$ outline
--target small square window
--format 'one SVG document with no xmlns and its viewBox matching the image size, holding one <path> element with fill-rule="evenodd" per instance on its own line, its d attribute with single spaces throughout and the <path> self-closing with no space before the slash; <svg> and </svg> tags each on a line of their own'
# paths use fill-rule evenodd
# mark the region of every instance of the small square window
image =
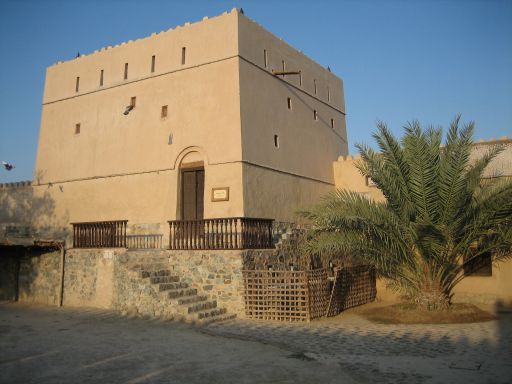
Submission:
<svg viewBox="0 0 512 384">
<path fill-rule="evenodd" d="M 287 100 L 287 106 L 290 111 L 292 108 L 292 102 L 290 97 L 288 97 Z"/>
<path fill-rule="evenodd" d="M 77 123 L 75 126 L 75 134 L 80 134 L 80 130 L 81 126 L 80 123 Z"/>
<path fill-rule="evenodd" d="M 162 119 L 167 117 L 168 111 L 168 107 L 169 106 L 165 105 L 161 107 L 161 117 Z"/>
</svg>

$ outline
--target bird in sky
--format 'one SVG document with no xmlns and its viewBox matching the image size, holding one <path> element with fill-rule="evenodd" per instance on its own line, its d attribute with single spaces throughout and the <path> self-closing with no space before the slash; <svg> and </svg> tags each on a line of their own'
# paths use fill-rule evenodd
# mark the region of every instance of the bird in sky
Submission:
<svg viewBox="0 0 512 384">
<path fill-rule="evenodd" d="M 8 171 L 10 171 L 14 168 L 16 167 L 14 165 L 4 161 L 2 161 L 2 164 L 4 168 Z"/>
</svg>

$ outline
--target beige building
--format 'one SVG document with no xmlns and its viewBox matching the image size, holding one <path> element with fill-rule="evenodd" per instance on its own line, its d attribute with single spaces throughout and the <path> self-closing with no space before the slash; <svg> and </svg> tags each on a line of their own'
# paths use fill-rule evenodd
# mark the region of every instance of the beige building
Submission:
<svg viewBox="0 0 512 384">
<path fill-rule="evenodd" d="M 70 223 L 109 220 L 129 220 L 129 230 L 141 227 L 165 234 L 168 220 L 228 217 L 251 217 L 293 221 L 297 209 L 316 200 L 335 186 L 332 164 L 339 156 L 347 155 L 347 138 L 342 80 L 234 9 L 219 16 L 154 34 L 149 37 L 102 49 L 66 62 L 60 62 L 47 69 L 38 152 L 33 186 L 36 195 L 47 194 L 55 204 L 50 224 L 65 227 Z"/>
<path fill-rule="evenodd" d="M 232 313 L 244 313 L 242 269 L 267 267 L 281 255 L 273 248 L 284 227 L 298 220 L 296 212 L 338 187 L 354 190 L 380 201 L 384 196 L 358 173 L 348 153 L 343 84 L 342 80 L 234 9 L 229 13 L 165 31 L 56 64 L 47 69 L 35 173 L 33 182 L 0 185 L 0 252 L 7 248 L 11 256 L 0 259 L 0 270 L 14 282 L 6 292 L 0 283 L 0 298 L 19 296 L 23 300 L 56 304 L 97 306 L 144 313 L 178 315 L 177 297 L 190 294 L 188 314 L 208 308 L 218 316 L 217 301 Z M 465 279 L 456 289 L 456 299 L 493 303 L 501 300 L 512 307 L 512 261 L 492 267 L 486 274 Z M 178 296 L 154 301 L 161 293 L 159 284 L 134 271 L 149 259 L 164 267 L 167 273 L 179 273 L 181 285 L 169 292 Z M 512 141 L 502 140 L 509 147 L 493 164 L 485 177 L 512 176 Z M 62 253 L 47 253 L 48 239 L 67 241 Z M 473 155 L 477 156 L 489 143 L 477 144 Z M 393 298 L 381 285 L 379 291 L 380 298 Z M 153 248 L 153 253 L 141 252 L 139 248 Z M 20 245 L 38 245 L 27 250 Z"/>
</svg>

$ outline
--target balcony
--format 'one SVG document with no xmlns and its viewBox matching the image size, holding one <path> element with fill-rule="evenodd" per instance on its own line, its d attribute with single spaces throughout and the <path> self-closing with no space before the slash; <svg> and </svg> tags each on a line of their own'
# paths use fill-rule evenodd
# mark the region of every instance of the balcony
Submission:
<svg viewBox="0 0 512 384">
<path fill-rule="evenodd" d="M 273 247 L 272 234 L 272 228 L 273 220 L 268 219 L 236 217 L 238 218 L 224 218 L 193 220 L 181 220 L 169 221 L 169 250 L 217 250 L 264 249 Z M 73 248 L 112 248 L 147 249 L 162 249 L 162 234 L 149 234 L 127 235 L 127 220 L 72 223 L 73 229 Z"/>
<path fill-rule="evenodd" d="M 169 248 L 173 250 L 219 250 L 242 249 L 261 249 L 273 247 L 272 236 L 272 226 L 273 220 L 269 219 L 237 217 L 239 218 L 224 218 L 193 220 L 183 220 L 169 221 L 170 231 Z"/>
</svg>

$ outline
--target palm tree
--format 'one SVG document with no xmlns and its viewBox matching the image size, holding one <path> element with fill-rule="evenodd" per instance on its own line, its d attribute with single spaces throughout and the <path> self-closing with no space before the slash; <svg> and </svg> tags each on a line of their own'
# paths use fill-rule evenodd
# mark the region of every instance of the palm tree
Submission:
<svg viewBox="0 0 512 384">
<path fill-rule="evenodd" d="M 385 201 L 377 202 L 350 190 L 339 190 L 327 196 L 316 206 L 302 214 L 313 222 L 315 227 L 306 248 L 311 254 L 326 253 L 344 254 L 375 266 L 380 275 L 390 282 L 390 286 L 421 307 L 431 309 L 444 309 L 449 307 L 454 288 L 465 276 L 463 267 L 490 253 L 494 263 L 512 256 L 512 182 L 497 178 L 488 183 L 481 183 L 482 173 L 487 166 L 504 148 L 499 146 L 492 146 L 486 154 L 475 161 L 470 161 L 474 124 L 470 123 L 459 129 L 459 116 L 451 123 L 445 145 L 441 147 L 442 131 L 434 128 L 422 129 L 417 121 L 408 124 L 400 141 L 393 136 L 384 123 L 379 123 L 377 131 L 373 136 L 381 152 L 377 152 L 366 145 L 357 145 L 362 158 L 355 164 L 362 175 L 371 179 L 384 195 Z"/>
</svg>

